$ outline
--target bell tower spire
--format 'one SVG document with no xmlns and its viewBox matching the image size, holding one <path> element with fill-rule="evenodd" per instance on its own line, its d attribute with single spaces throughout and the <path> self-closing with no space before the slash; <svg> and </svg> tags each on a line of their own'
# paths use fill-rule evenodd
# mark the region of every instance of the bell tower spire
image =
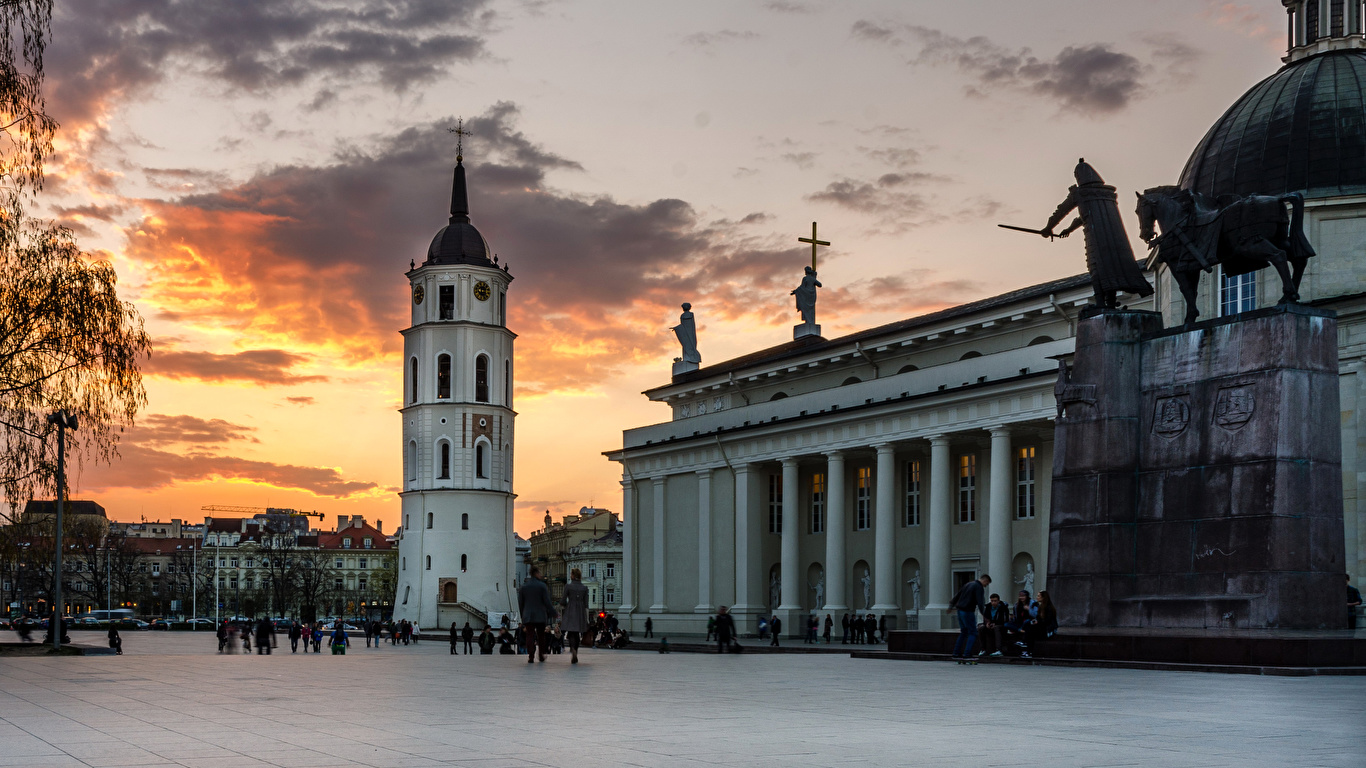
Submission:
<svg viewBox="0 0 1366 768">
<path fill-rule="evenodd" d="M 450 223 L 469 223 L 469 209 L 465 173 L 463 165 L 463 138 L 468 135 L 472 135 L 469 130 L 463 128 L 463 118 L 458 118 L 456 127 L 448 128 L 448 132 L 457 135 L 457 162 L 454 172 L 450 211 Z"/>
</svg>

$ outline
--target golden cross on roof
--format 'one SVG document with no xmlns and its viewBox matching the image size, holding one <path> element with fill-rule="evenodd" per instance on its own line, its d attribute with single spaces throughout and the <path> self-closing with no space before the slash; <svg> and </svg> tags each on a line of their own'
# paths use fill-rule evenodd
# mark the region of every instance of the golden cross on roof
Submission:
<svg viewBox="0 0 1366 768">
<path fill-rule="evenodd" d="M 815 271 L 817 262 L 817 246 L 831 246 L 830 242 L 817 239 L 817 222 L 812 222 L 812 233 L 810 238 L 798 238 L 799 242 L 810 243 L 812 248 L 812 270 Z"/>
<path fill-rule="evenodd" d="M 458 118 L 456 127 L 452 128 L 448 128 L 448 132 L 457 135 L 457 162 L 463 161 L 463 136 L 472 135 L 472 132 L 463 128 L 463 118 Z"/>
</svg>

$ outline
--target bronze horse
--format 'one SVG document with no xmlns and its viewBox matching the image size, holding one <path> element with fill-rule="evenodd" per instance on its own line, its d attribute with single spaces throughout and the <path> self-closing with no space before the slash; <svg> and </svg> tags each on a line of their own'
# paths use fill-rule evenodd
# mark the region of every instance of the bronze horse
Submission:
<svg viewBox="0 0 1366 768">
<path fill-rule="evenodd" d="M 1303 234 L 1304 197 L 1297 192 L 1274 196 L 1222 196 L 1216 201 L 1196 192 L 1168 185 L 1137 192 L 1141 239 L 1153 248 L 1148 264 L 1150 268 L 1161 262 L 1167 264 L 1185 299 L 1187 326 L 1199 315 L 1196 302 L 1201 270 L 1211 272 L 1216 264 L 1222 265 L 1225 276 L 1238 276 L 1273 265 L 1283 281 L 1282 304 L 1299 301 L 1299 287 L 1308 259 L 1316 253 Z M 1161 226 L 1161 234 L 1155 236 L 1154 223 Z"/>
</svg>

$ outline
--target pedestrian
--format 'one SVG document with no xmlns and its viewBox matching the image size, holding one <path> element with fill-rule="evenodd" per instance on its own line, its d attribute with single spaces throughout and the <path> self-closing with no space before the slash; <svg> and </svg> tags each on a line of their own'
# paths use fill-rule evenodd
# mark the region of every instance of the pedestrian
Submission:
<svg viewBox="0 0 1366 768">
<path fill-rule="evenodd" d="M 289 632 L 289 637 L 291 644 L 291 653 L 297 653 L 299 642 L 303 635 L 303 630 L 297 620 L 292 623 Z"/>
<path fill-rule="evenodd" d="M 731 648 L 736 630 L 733 617 L 729 614 L 726 606 L 722 605 L 718 609 L 715 623 L 716 639 L 719 654 L 727 653 Z M 738 648 L 738 643 L 733 644 Z"/>
<path fill-rule="evenodd" d="M 653 622 L 651 617 L 647 617 L 644 624 L 645 633 L 643 637 L 648 638 L 653 638 Z"/>
<path fill-rule="evenodd" d="M 243 654 L 250 654 L 251 650 L 251 642 L 252 628 L 250 622 L 243 622 L 239 630 L 242 642 Z"/>
<path fill-rule="evenodd" d="M 888 618 L 885 614 L 878 619 L 878 631 L 882 642 L 886 642 L 888 629 Z"/>
<path fill-rule="evenodd" d="M 848 644 L 850 637 L 850 617 L 848 613 L 845 613 L 842 618 L 841 622 L 842 630 L 842 644 Z"/>
<path fill-rule="evenodd" d="M 465 654 L 470 655 L 472 651 L 471 646 L 474 631 L 467 620 L 462 630 L 462 636 Z"/>
<path fill-rule="evenodd" d="M 1356 629 L 1356 615 L 1358 607 L 1362 605 L 1362 596 L 1359 590 L 1351 584 L 1351 578 L 1350 574 L 1344 574 L 1347 582 L 1347 599 L 1348 621 L 1348 629 Z"/>
<path fill-rule="evenodd" d="M 667 637 L 661 638 L 658 652 L 662 654 L 666 654 L 671 653 Z"/>
<path fill-rule="evenodd" d="M 228 622 L 225 618 L 219 625 L 217 629 L 218 651 L 220 654 L 225 652 L 229 642 L 229 626 Z"/>
<path fill-rule="evenodd" d="M 371 646 L 372 634 L 371 627 L 369 623 L 364 623 L 363 626 L 366 645 L 367 649 Z"/>
<path fill-rule="evenodd" d="M 109 647 L 115 650 L 117 656 L 122 654 L 122 640 L 116 625 L 111 623 L 107 634 Z"/>
<path fill-rule="evenodd" d="M 827 614 L 824 621 L 824 639 L 828 645 L 831 643 L 832 638 L 833 620 L 831 615 Z"/>
<path fill-rule="evenodd" d="M 450 655 L 458 655 L 459 631 L 456 622 L 453 621 L 450 626 L 449 636 Z"/>
<path fill-rule="evenodd" d="M 525 641 L 529 663 L 535 662 L 538 654 L 540 662 L 544 662 L 546 654 L 545 627 L 554 620 L 556 615 L 549 588 L 540 577 L 540 569 L 532 565 L 528 578 L 519 589 L 518 598 L 518 605 L 525 634 Z"/>
<path fill-rule="evenodd" d="M 322 621 L 315 621 L 313 629 L 313 649 L 315 654 L 320 653 L 321 643 L 322 645 L 324 631 Z"/>
<path fill-rule="evenodd" d="M 489 626 L 486 623 L 480 635 L 478 644 L 480 648 L 480 655 L 491 655 L 496 642 Z"/>
<path fill-rule="evenodd" d="M 420 639 L 420 627 L 414 622 L 411 627 L 411 633 L 412 641 L 415 645 Z"/>
<path fill-rule="evenodd" d="M 345 655 L 347 647 L 349 647 L 349 638 L 344 628 L 345 624 L 340 619 L 334 622 L 334 630 L 332 634 L 330 643 L 332 655 Z"/>
<path fill-rule="evenodd" d="M 571 654 L 571 664 L 577 664 L 582 633 L 588 632 L 588 607 L 589 597 L 588 588 L 581 582 L 581 569 L 573 568 L 570 573 L 570 582 L 565 587 L 565 602 L 564 614 L 561 620 L 561 629 L 568 634 L 568 641 Z"/>
<path fill-rule="evenodd" d="M 775 647 L 779 646 L 779 640 L 782 624 L 778 616 L 774 613 L 769 622 L 769 626 L 772 637 L 770 646 Z"/>
<path fill-rule="evenodd" d="M 274 644 L 274 629 L 272 624 L 267 617 L 263 617 L 257 621 L 256 630 L 257 654 L 260 655 L 264 654 L 269 655 L 272 651 Z"/>
<path fill-rule="evenodd" d="M 971 653 L 977 638 L 977 613 L 986 607 L 985 591 L 992 581 L 989 575 L 982 574 L 979 578 L 964 585 L 951 602 L 957 614 L 960 632 L 953 649 L 953 658 L 961 664 L 972 662 Z"/>
<path fill-rule="evenodd" d="M 709 616 L 707 622 L 706 629 L 707 633 L 705 642 L 710 642 L 713 638 L 715 634 L 716 620 L 715 616 Z"/>
</svg>

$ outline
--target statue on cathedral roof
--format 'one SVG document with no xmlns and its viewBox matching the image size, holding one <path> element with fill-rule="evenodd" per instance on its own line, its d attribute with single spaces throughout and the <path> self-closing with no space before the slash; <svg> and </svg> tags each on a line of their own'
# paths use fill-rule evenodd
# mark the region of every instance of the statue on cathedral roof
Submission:
<svg viewBox="0 0 1366 768">
<path fill-rule="evenodd" d="M 1078 228 L 1084 228 L 1087 267 L 1092 279 L 1096 307 L 1117 308 L 1116 292 L 1123 291 L 1140 296 L 1152 295 L 1153 290 L 1137 264 L 1119 212 L 1115 187 L 1106 184 L 1100 175 L 1081 158 L 1073 171 L 1077 184 L 1070 187 L 1067 197 L 1059 205 L 1039 234 L 1047 238 L 1065 237 Z M 1074 209 L 1078 215 L 1065 230 L 1055 234 L 1052 230 Z"/>
<path fill-rule="evenodd" d="M 686 302 L 681 305 L 682 311 L 679 324 L 672 328 L 682 348 L 682 356 L 678 359 L 683 362 L 697 364 L 701 363 L 701 358 L 697 348 L 697 336 L 694 316 L 691 310 L 691 304 Z"/>
</svg>

